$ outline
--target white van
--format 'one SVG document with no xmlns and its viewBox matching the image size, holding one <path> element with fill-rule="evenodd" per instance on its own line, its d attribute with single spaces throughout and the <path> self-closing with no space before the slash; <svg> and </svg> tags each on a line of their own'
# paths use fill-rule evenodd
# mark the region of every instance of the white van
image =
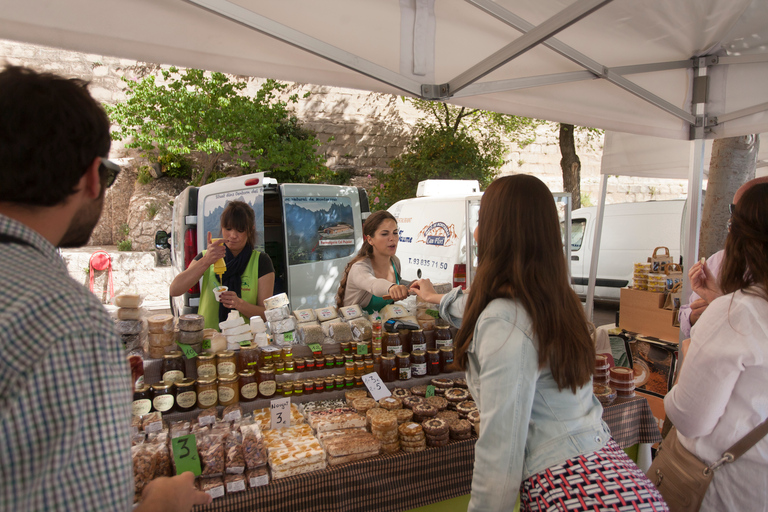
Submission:
<svg viewBox="0 0 768 512">
<path fill-rule="evenodd" d="M 417 197 L 398 201 L 387 210 L 397 218 L 400 233 L 397 254 L 402 266 L 402 277 L 407 280 L 427 277 L 434 283 L 449 283 L 453 286 L 469 287 L 477 264 L 473 234 L 477 222 L 482 194 L 477 180 L 427 180 L 419 183 Z M 571 195 L 567 193 L 553 193 L 562 220 L 569 219 Z M 468 252 L 473 257 L 467 258 Z"/>
<path fill-rule="evenodd" d="M 675 262 L 680 262 L 681 230 L 685 200 L 677 200 L 614 204 L 606 204 L 600 247 L 595 293 L 596 299 L 618 302 L 621 288 L 628 286 L 631 282 L 635 262 L 645 262 L 657 246 L 668 247 Z M 573 211 L 571 223 L 571 272 L 573 288 L 580 295 L 585 296 L 587 291 L 597 217 L 597 207 L 585 207 Z"/>
<path fill-rule="evenodd" d="M 286 291 L 293 309 L 322 307 L 334 301 L 343 270 L 362 245 L 362 223 L 369 210 L 368 197 L 364 188 L 347 186 L 303 184 L 278 184 L 274 179 L 264 178 L 263 173 L 258 173 L 224 179 L 199 187 L 187 187 L 174 201 L 173 221 L 171 241 L 172 264 L 176 274 L 187 268 L 193 259 L 207 245 L 207 231 L 215 238 L 221 236 L 220 217 L 227 203 L 232 200 L 241 200 L 251 205 L 255 213 L 257 241 L 257 249 L 269 254 L 275 269 L 275 294 Z M 182 314 L 196 312 L 199 301 L 199 283 L 174 304 Z"/>
</svg>

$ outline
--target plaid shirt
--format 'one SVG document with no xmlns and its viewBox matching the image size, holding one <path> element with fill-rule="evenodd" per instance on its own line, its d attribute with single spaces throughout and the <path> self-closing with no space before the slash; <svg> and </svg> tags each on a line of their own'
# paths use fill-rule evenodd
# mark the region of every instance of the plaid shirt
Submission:
<svg viewBox="0 0 768 512">
<path fill-rule="evenodd" d="M 0 282 L 6 283 L 0 290 L 0 510 L 18 511 L 37 510 L 131 510 L 134 489 L 130 445 L 131 392 L 129 368 L 113 323 L 95 296 L 69 276 L 65 265 L 53 246 L 38 233 L 7 217 L 0 216 L 0 253 Z M 19 239 L 25 243 L 8 241 L 8 237 Z"/>
</svg>

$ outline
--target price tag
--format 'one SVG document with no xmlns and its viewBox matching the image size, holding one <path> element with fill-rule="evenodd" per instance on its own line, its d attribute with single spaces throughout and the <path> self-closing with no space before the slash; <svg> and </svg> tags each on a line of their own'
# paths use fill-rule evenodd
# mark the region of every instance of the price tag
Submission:
<svg viewBox="0 0 768 512">
<path fill-rule="evenodd" d="M 201 467 L 196 445 L 195 434 L 190 434 L 172 439 L 172 449 L 177 475 L 187 471 L 193 472 L 195 476 L 201 476 Z"/>
<path fill-rule="evenodd" d="M 290 425 L 291 413 L 290 402 L 290 398 L 273 399 L 270 403 L 271 421 L 271 429 L 277 429 L 291 426 Z"/>
<path fill-rule="evenodd" d="M 239 342 L 239 344 L 241 347 L 245 346 L 249 346 L 251 345 L 251 341 L 243 341 Z"/>
<path fill-rule="evenodd" d="M 357 346 L 357 354 L 360 355 L 367 355 L 368 353 L 368 345 L 364 343 L 359 343 Z"/>
<path fill-rule="evenodd" d="M 202 343 L 202 348 L 205 352 L 205 350 L 210 350 L 211 348 L 211 340 L 209 339 L 204 339 Z"/>
<path fill-rule="evenodd" d="M 378 401 L 379 400 L 392 395 L 390 391 L 383 382 L 380 377 L 376 372 L 373 372 L 362 376 L 363 383 L 364 383 L 374 400 Z"/>
<path fill-rule="evenodd" d="M 198 354 L 194 351 L 191 346 L 183 344 L 178 341 L 176 341 L 176 343 L 180 348 L 182 352 L 187 359 L 191 359 L 197 357 Z"/>
<path fill-rule="evenodd" d="M 313 344 L 309 344 L 308 346 L 310 350 L 314 353 L 318 352 L 322 352 L 322 348 L 321 344 L 315 343 Z"/>
<path fill-rule="evenodd" d="M 425 396 L 425 398 L 431 397 L 435 395 L 435 386 L 431 385 L 428 385 L 427 388 Z"/>
</svg>

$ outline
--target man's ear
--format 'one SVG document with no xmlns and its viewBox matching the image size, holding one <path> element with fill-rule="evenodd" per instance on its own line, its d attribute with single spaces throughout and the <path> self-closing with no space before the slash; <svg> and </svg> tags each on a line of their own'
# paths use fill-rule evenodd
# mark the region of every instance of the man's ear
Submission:
<svg viewBox="0 0 768 512">
<path fill-rule="evenodd" d="M 98 198 L 101 194 L 102 190 L 99 170 L 101 163 L 101 159 L 97 156 L 89 166 L 86 172 L 83 176 L 84 182 L 83 181 L 84 191 L 89 198 L 94 199 Z"/>
</svg>

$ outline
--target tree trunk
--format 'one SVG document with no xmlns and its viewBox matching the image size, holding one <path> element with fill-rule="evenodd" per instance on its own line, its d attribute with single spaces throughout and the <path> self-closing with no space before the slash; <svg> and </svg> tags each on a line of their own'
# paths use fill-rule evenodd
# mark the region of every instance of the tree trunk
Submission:
<svg viewBox="0 0 768 512">
<path fill-rule="evenodd" d="M 561 124 L 559 130 L 559 143 L 561 154 L 561 158 L 560 165 L 562 170 L 564 191 L 572 193 L 572 209 L 574 210 L 581 207 L 580 196 L 580 171 L 581 167 L 580 160 L 576 152 L 574 133 L 574 126 L 569 124 Z"/>
<path fill-rule="evenodd" d="M 706 195 L 702 211 L 702 217 L 700 234 L 699 257 L 708 257 L 724 247 L 727 234 L 727 224 L 729 217 L 728 205 L 730 204 L 737 189 L 747 181 L 754 178 L 759 146 L 759 135 L 748 135 L 744 136 L 718 139 L 713 142 Z"/>
</svg>

